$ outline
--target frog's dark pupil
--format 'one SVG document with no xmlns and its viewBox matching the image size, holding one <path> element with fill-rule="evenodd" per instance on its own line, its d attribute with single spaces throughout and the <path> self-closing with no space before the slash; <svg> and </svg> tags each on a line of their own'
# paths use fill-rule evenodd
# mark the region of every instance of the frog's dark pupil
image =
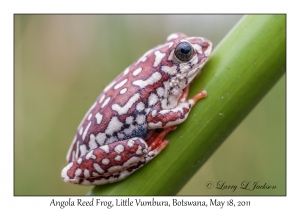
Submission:
<svg viewBox="0 0 300 210">
<path fill-rule="evenodd" d="M 182 52 L 180 53 L 187 54 L 191 51 L 191 47 L 189 45 L 185 44 L 184 44 L 181 49 L 180 51 Z"/>
<path fill-rule="evenodd" d="M 175 50 L 175 55 L 180 61 L 187 62 L 192 58 L 194 54 L 194 50 L 192 46 L 189 42 L 180 42 L 177 46 Z"/>
</svg>

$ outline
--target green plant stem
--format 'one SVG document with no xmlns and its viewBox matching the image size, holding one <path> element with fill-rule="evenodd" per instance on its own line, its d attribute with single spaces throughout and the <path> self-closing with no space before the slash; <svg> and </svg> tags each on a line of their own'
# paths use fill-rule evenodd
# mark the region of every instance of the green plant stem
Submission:
<svg viewBox="0 0 300 210">
<path fill-rule="evenodd" d="M 143 167 L 121 182 L 96 187 L 88 194 L 95 195 L 175 195 L 191 177 L 205 162 L 219 146 L 285 72 L 286 68 L 286 33 L 285 29 L 286 15 L 251 15 L 243 18 L 237 25 L 223 40 L 214 51 L 213 55 L 203 70 L 203 74 L 193 82 L 190 93 L 191 97 L 202 89 L 207 89 L 208 97 L 202 100 L 194 106 L 187 120 L 174 131 L 166 136 L 171 142 L 164 151 Z"/>
</svg>

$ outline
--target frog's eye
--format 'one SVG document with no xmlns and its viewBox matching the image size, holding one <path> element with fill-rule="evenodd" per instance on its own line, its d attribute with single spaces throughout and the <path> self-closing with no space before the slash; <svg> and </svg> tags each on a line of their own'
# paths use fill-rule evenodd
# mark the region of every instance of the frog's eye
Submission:
<svg viewBox="0 0 300 210">
<path fill-rule="evenodd" d="M 181 61 L 186 62 L 190 60 L 193 56 L 194 54 L 194 50 L 192 46 L 189 42 L 185 41 L 186 42 L 180 42 L 175 49 L 175 56 Z"/>
</svg>

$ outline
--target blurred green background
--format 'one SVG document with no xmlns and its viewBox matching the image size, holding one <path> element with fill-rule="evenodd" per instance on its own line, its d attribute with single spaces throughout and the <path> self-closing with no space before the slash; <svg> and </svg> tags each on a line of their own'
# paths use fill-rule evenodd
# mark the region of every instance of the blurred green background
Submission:
<svg viewBox="0 0 300 210">
<path fill-rule="evenodd" d="M 153 47 L 164 42 L 167 36 L 174 32 L 182 32 L 190 36 L 202 36 L 211 40 L 216 46 L 221 40 L 242 17 L 241 15 L 14 15 L 15 50 L 15 148 L 14 195 L 85 195 L 93 187 L 86 187 L 66 184 L 61 180 L 60 173 L 62 169 L 66 164 L 65 156 L 81 120 L 98 95 L 111 80 L 144 53 Z M 286 117 L 285 113 L 286 81 L 284 76 L 280 80 L 230 136 L 177 195 L 284 195 L 286 191 Z M 219 181 L 229 185 L 240 185 L 243 181 L 258 182 L 262 185 L 266 183 L 277 188 L 270 190 L 265 189 L 249 191 L 240 189 L 234 190 L 206 189 L 207 181 L 212 181 L 216 186 Z"/>
</svg>

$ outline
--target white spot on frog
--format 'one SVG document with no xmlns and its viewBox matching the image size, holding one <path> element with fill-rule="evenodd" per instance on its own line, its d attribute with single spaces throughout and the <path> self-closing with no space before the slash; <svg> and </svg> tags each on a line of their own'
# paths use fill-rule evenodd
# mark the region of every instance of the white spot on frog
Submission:
<svg viewBox="0 0 300 210">
<path fill-rule="evenodd" d="M 109 162 L 109 159 L 105 158 L 103 159 L 102 160 L 102 164 L 106 165 L 109 164 L 110 160 Z"/>
<path fill-rule="evenodd" d="M 98 112 L 95 116 L 96 120 L 97 120 L 97 124 L 100 124 L 102 122 L 103 116 L 103 115 Z"/>
<path fill-rule="evenodd" d="M 93 150 L 91 150 L 86 156 L 86 160 L 87 160 L 91 159 L 89 158 L 96 159 L 96 157 L 93 153 Z"/>
<path fill-rule="evenodd" d="M 130 126 L 130 127 L 124 130 L 124 133 L 127 135 L 131 135 L 133 131 L 134 129 L 135 131 L 135 125 L 134 127 L 131 123 Z"/>
<path fill-rule="evenodd" d="M 162 53 L 159 51 L 155 51 L 154 56 L 155 54 L 155 60 L 153 66 L 156 67 L 160 64 L 163 58 L 165 57 L 166 53 Z"/>
<path fill-rule="evenodd" d="M 82 135 L 83 131 L 83 127 L 81 127 L 79 131 L 79 134 Z"/>
<path fill-rule="evenodd" d="M 140 147 L 139 145 L 137 151 L 136 149 L 136 154 L 138 154 L 139 155 L 143 153 L 141 145 Z"/>
<path fill-rule="evenodd" d="M 106 139 L 106 135 L 103 133 L 98 133 L 96 137 L 96 141 L 97 141 L 99 145 L 104 145 L 104 143 Z"/>
<path fill-rule="evenodd" d="M 86 145 L 82 144 L 83 145 L 79 145 L 81 146 L 79 147 L 81 155 L 82 155 L 86 154 L 87 150 Z"/>
<path fill-rule="evenodd" d="M 137 69 L 133 71 L 133 76 L 136 76 L 141 73 L 142 69 L 140 66 L 138 69 L 137 67 Z"/>
<path fill-rule="evenodd" d="M 124 151 L 124 146 L 120 144 L 118 145 L 114 148 L 115 152 L 117 152 L 119 154 Z"/>
<path fill-rule="evenodd" d="M 161 73 L 157 72 L 155 72 L 146 80 L 137 80 L 132 83 L 132 84 L 141 87 L 139 88 L 143 88 L 147 86 L 152 85 L 159 81 L 162 77 Z"/>
<path fill-rule="evenodd" d="M 110 144 L 114 142 L 118 141 L 117 137 L 113 136 L 114 137 L 109 137 L 111 138 L 107 139 L 106 143 L 109 144 Z"/>
<path fill-rule="evenodd" d="M 171 41 L 169 40 L 177 39 L 178 38 L 178 34 L 174 33 L 172 34 L 171 34 L 167 37 L 166 41 Z"/>
<path fill-rule="evenodd" d="M 118 133 L 118 139 L 124 139 L 125 135 L 122 133 Z"/>
<path fill-rule="evenodd" d="M 144 111 L 145 105 L 143 102 L 139 102 L 136 106 L 136 111 L 137 109 L 140 113 L 143 109 Z"/>
<path fill-rule="evenodd" d="M 100 103 L 104 100 L 105 96 L 105 94 L 103 94 L 100 99 L 99 102 Z"/>
<path fill-rule="evenodd" d="M 105 132 L 105 134 L 111 135 L 115 132 L 120 130 L 123 124 L 123 123 L 119 121 L 118 117 L 114 116 L 115 117 L 112 117 L 109 123 Z"/>
<path fill-rule="evenodd" d="M 169 61 L 173 59 L 174 55 L 174 53 L 175 49 L 173 50 L 172 50 L 167 60 Z"/>
<path fill-rule="evenodd" d="M 177 72 L 177 68 L 175 65 L 171 67 L 167 66 L 162 66 L 161 70 L 170 75 L 175 75 Z"/>
<path fill-rule="evenodd" d="M 160 122 L 155 123 L 149 122 L 148 125 L 148 129 L 152 129 L 161 128 L 162 126 L 162 122 L 158 121 Z"/>
<path fill-rule="evenodd" d="M 128 80 L 129 79 L 125 79 L 123 80 L 114 86 L 115 91 L 117 89 L 118 89 L 124 85 L 125 85 Z"/>
<path fill-rule="evenodd" d="M 89 170 L 85 169 L 84 172 L 84 177 L 86 178 L 90 177 L 90 175 Z"/>
<path fill-rule="evenodd" d="M 127 67 L 124 71 L 123 75 L 126 75 L 129 71 L 129 67 Z"/>
<path fill-rule="evenodd" d="M 138 124 L 142 124 L 145 123 L 146 120 L 146 116 L 144 115 L 139 115 L 136 117 L 136 121 Z"/>
<path fill-rule="evenodd" d="M 81 164 L 82 162 L 82 158 L 78 158 L 77 161 L 78 164 Z"/>
<path fill-rule="evenodd" d="M 94 163 L 93 166 L 96 171 L 100 174 L 103 174 L 104 172 L 104 171 L 100 166 L 98 163 Z"/>
<path fill-rule="evenodd" d="M 121 156 L 119 155 L 118 155 L 114 158 L 116 162 L 117 161 L 120 161 L 121 160 Z"/>
<path fill-rule="evenodd" d="M 85 129 L 82 136 L 82 140 L 84 140 L 88 131 L 89 127 L 90 127 L 92 122 L 89 122 L 89 123 Z"/>
<path fill-rule="evenodd" d="M 110 151 L 109 152 L 109 148 L 108 145 L 105 145 L 100 148 L 107 153 L 108 155 Z"/>
<path fill-rule="evenodd" d="M 127 144 L 129 147 L 133 147 L 135 142 L 133 140 L 129 140 L 127 143 Z"/>
<path fill-rule="evenodd" d="M 104 108 L 109 102 L 111 98 L 112 97 L 107 97 L 109 98 L 106 98 L 101 107 L 102 108 Z"/>
<path fill-rule="evenodd" d="M 112 110 L 117 111 L 119 115 L 121 115 L 127 113 L 128 111 L 136 101 L 140 98 L 140 94 L 138 93 L 135 94 L 128 100 L 126 104 L 122 107 L 118 104 L 113 104 L 112 106 Z"/>
<path fill-rule="evenodd" d="M 155 117 L 157 114 L 157 110 L 153 110 L 151 113 L 152 117 Z"/>
<path fill-rule="evenodd" d="M 158 98 L 156 94 L 152 93 L 151 93 L 148 99 L 148 102 L 149 106 L 153 106 L 154 105 L 158 102 Z"/>
<path fill-rule="evenodd" d="M 97 146 L 96 142 L 96 138 L 94 134 L 92 134 L 90 135 L 89 148 L 91 149 L 95 149 Z"/>
<path fill-rule="evenodd" d="M 165 92 L 164 89 L 165 88 L 160 87 L 158 88 L 157 89 L 157 93 L 159 97 L 163 97 Z"/>
<path fill-rule="evenodd" d="M 200 45 L 196 44 L 192 44 L 193 48 L 199 52 L 197 53 L 203 54 L 202 47 Z"/>
<path fill-rule="evenodd" d="M 119 93 L 122 94 L 126 93 L 127 92 L 127 88 L 123 88 L 122 91 L 121 89 Z"/>
<path fill-rule="evenodd" d="M 75 172 L 75 176 L 81 176 L 79 175 L 83 172 L 82 171 L 79 167 Z"/>
<path fill-rule="evenodd" d="M 132 124 L 133 122 L 133 118 L 134 117 L 130 116 L 126 118 L 126 124 Z"/>
<path fill-rule="evenodd" d="M 113 166 L 107 169 L 108 171 L 108 172 L 112 173 L 120 171 L 122 171 L 123 167 L 118 165 L 114 166 Z"/>
</svg>

